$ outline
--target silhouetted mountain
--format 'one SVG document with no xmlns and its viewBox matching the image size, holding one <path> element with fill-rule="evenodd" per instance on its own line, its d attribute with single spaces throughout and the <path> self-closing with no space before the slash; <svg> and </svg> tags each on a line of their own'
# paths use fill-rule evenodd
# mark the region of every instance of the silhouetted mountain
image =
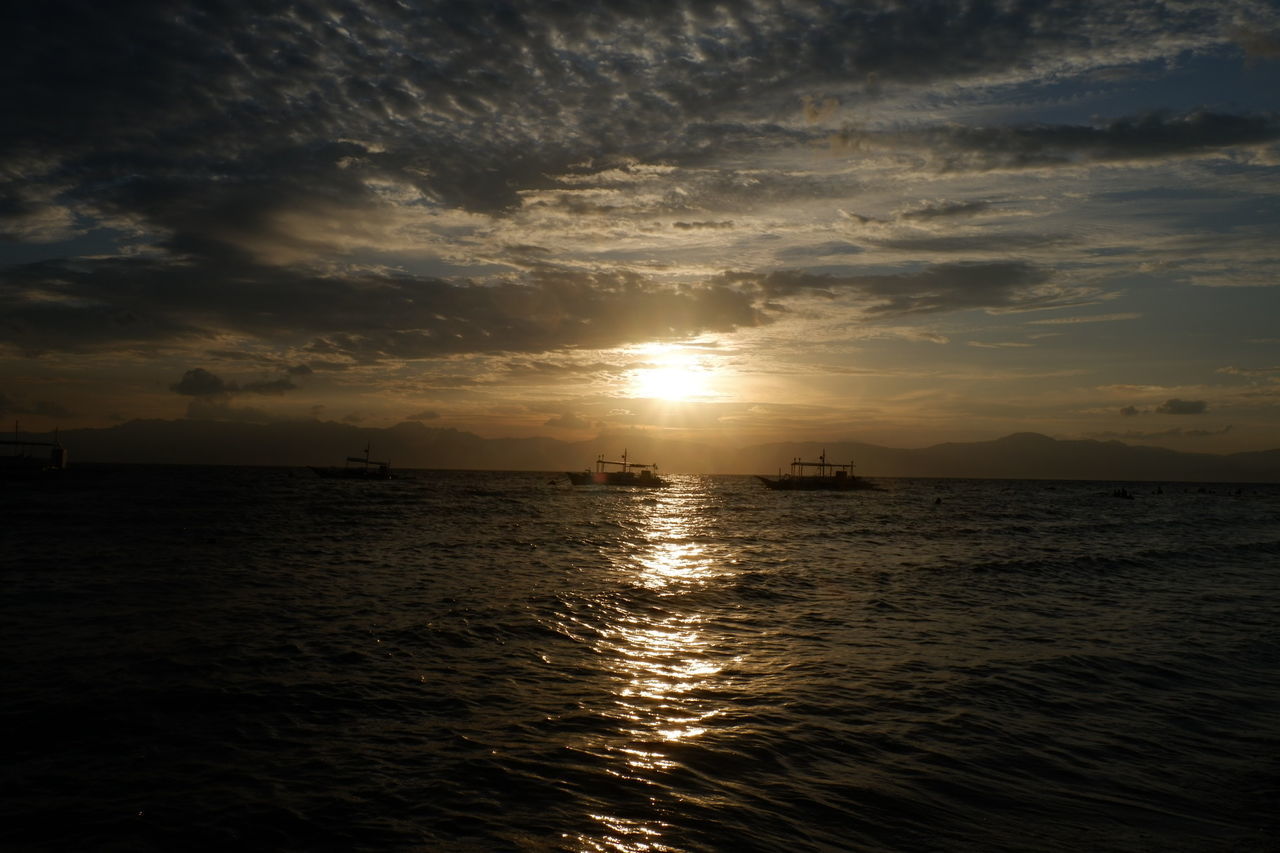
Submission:
<svg viewBox="0 0 1280 853">
<path fill-rule="evenodd" d="M 855 442 L 805 442 L 760 444 L 739 449 L 673 441 L 642 431 L 607 434 L 588 441 L 566 442 L 550 438 L 487 439 L 462 431 L 407 422 L 388 428 L 370 428 L 320 421 L 263 424 L 186 420 L 139 420 L 110 428 L 65 431 L 59 436 L 71 455 L 71 462 L 117 462 L 302 466 L 337 464 L 371 446 L 373 458 L 390 461 L 394 468 L 434 468 L 561 471 L 588 468 L 599 453 L 616 460 L 625 449 L 634 462 L 657 462 L 665 472 L 716 473 L 776 473 L 796 457 L 814 461 L 825 450 L 829 462 L 854 462 L 858 474 L 874 477 L 941 477 L 1195 481 L 1202 482 L 1280 482 L 1280 449 L 1224 455 L 1186 453 L 1113 441 L 1057 440 L 1036 433 L 1018 433 L 987 442 L 947 443 L 919 449 L 900 449 Z"/>
</svg>

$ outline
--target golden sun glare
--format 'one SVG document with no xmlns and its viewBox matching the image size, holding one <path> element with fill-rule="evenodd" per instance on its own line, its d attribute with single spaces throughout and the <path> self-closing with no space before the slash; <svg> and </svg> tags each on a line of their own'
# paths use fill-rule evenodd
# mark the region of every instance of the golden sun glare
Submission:
<svg viewBox="0 0 1280 853">
<path fill-rule="evenodd" d="M 713 371 L 703 355 L 675 345 L 652 344 L 638 351 L 646 357 L 646 365 L 632 371 L 628 379 L 629 391 L 632 396 L 680 402 L 716 396 L 713 386 Z"/>
</svg>

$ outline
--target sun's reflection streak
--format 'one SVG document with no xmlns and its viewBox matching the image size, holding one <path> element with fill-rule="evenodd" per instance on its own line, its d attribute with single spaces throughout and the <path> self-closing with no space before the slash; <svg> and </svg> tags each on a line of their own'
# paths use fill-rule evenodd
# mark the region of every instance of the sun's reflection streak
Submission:
<svg viewBox="0 0 1280 853">
<path fill-rule="evenodd" d="M 660 590 L 684 584 L 696 583 L 704 579 L 711 569 L 707 558 L 705 546 L 696 543 L 661 541 L 653 543 L 652 549 L 637 561 L 642 571 L 639 581 L 647 587 Z"/>
<path fill-rule="evenodd" d="M 624 782 L 652 787 L 671 796 L 670 780 L 690 754 L 688 749 L 717 728 L 717 719 L 726 712 L 724 671 L 738 655 L 727 638 L 713 631 L 706 603 L 734 569 L 708 532 L 704 511 L 708 497 L 702 488 L 674 488 L 656 498 L 637 499 L 628 509 L 632 535 L 606 555 L 628 593 L 618 596 L 623 605 L 603 609 L 609 618 L 595 626 L 592 648 L 603 656 L 613 681 L 610 704 L 599 712 L 613 724 L 611 733 L 582 747 L 608 763 L 604 771 Z M 650 817 L 606 808 L 589 816 L 598 830 L 574 837 L 573 842 L 582 851 L 670 851 L 669 825 L 660 819 L 661 809 Z"/>
<path fill-rule="evenodd" d="M 598 837 L 578 836 L 574 839 L 582 851 L 627 851 L 627 853 L 678 853 L 679 849 L 668 845 L 661 841 L 663 830 L 669 829 L 670 825 L 662 822 L 654 823 L 621 818 L 609 815 L 592 813 L 590 817 L 602 825 L 604 830 Z"/>
</svg>

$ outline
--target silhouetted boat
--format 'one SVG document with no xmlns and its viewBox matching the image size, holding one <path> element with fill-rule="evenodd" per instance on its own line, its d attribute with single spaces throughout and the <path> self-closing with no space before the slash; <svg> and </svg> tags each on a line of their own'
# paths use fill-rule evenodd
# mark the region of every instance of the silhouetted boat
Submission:
<svg viewBox="0 0 1280 853">
<path fill-rule="evenodd" d="M 16 423 L 13 440 L 0 440 L 0 444 L 13 448 L 12 453 L 0 455 L 0 477 L 35 475 L 66 470 L 68 463 L 68 454 L 56 437 L 53 442 L 21 440 Z M 40 450 L 32 452 L 30 448 L 48 448 L 48 451 Z"/>
<path fill-rule="evenodd" d="M 661 479 L 657 474 L 657 466 L 653 464 L 642 464 L 629 462 L 625 449 L 621 461 L 605 460 L 603 453 L 597 458 L 594 471 L 568 472 L 568 476 L 574 485 L 596 485 L 654 487 L 663 487 L 668 485 L 667 481 Z M 612 470 L 609 466 L 616 466 L 616 470 Z"/>
<path fill-rule="evenodd" d="M 391 479 L 392 475 L 389 462 L 378 462 L 370 459 L 370 445 L 366 445 L 364 457 L 347 457 L 345 467 L 323 467 L 309 466 L 314 473 L 324 478 L 383 479 Z"/>
<path fill-rule="evenodd" d="M 878 486 L 852 474 L 853 463 L 845 464 L 827 463 L 825 450 L 817 462 L 806 462 L 797 457 L 791 463 L 789 473 L 781 474 L 776 478 L 758 476 L 759 480 L 771 490 L 814 490 L 837 491 L 860 490 L 879 490 Z M 808 473 L 812 469 L 816 469 L 816 473 Z"/>
</svg>

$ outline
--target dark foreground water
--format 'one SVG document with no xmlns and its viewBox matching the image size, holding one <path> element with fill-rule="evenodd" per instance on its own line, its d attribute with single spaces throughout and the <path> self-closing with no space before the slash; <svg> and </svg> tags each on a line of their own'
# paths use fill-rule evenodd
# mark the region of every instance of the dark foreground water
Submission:
<svg viewBox="0 0 1280 853">
<path fill-rule="evenodd" d="M 324 481 L 287 469 L 81 467 L 63 481 L 4 483 L 1 628 L 5 661 L 2 850 L 845 851 L 1260 851 L 1280 846 L 1280 488 L 1129 485 L 1136 500 L 1112 498 L 1115 483 L 889 480 L 883 493 L 772 493 L 748 478 L 681 478 L 663 492 L 573 488 L 554 474 L 417 473 L 393 482 Z"/>
</svg>

